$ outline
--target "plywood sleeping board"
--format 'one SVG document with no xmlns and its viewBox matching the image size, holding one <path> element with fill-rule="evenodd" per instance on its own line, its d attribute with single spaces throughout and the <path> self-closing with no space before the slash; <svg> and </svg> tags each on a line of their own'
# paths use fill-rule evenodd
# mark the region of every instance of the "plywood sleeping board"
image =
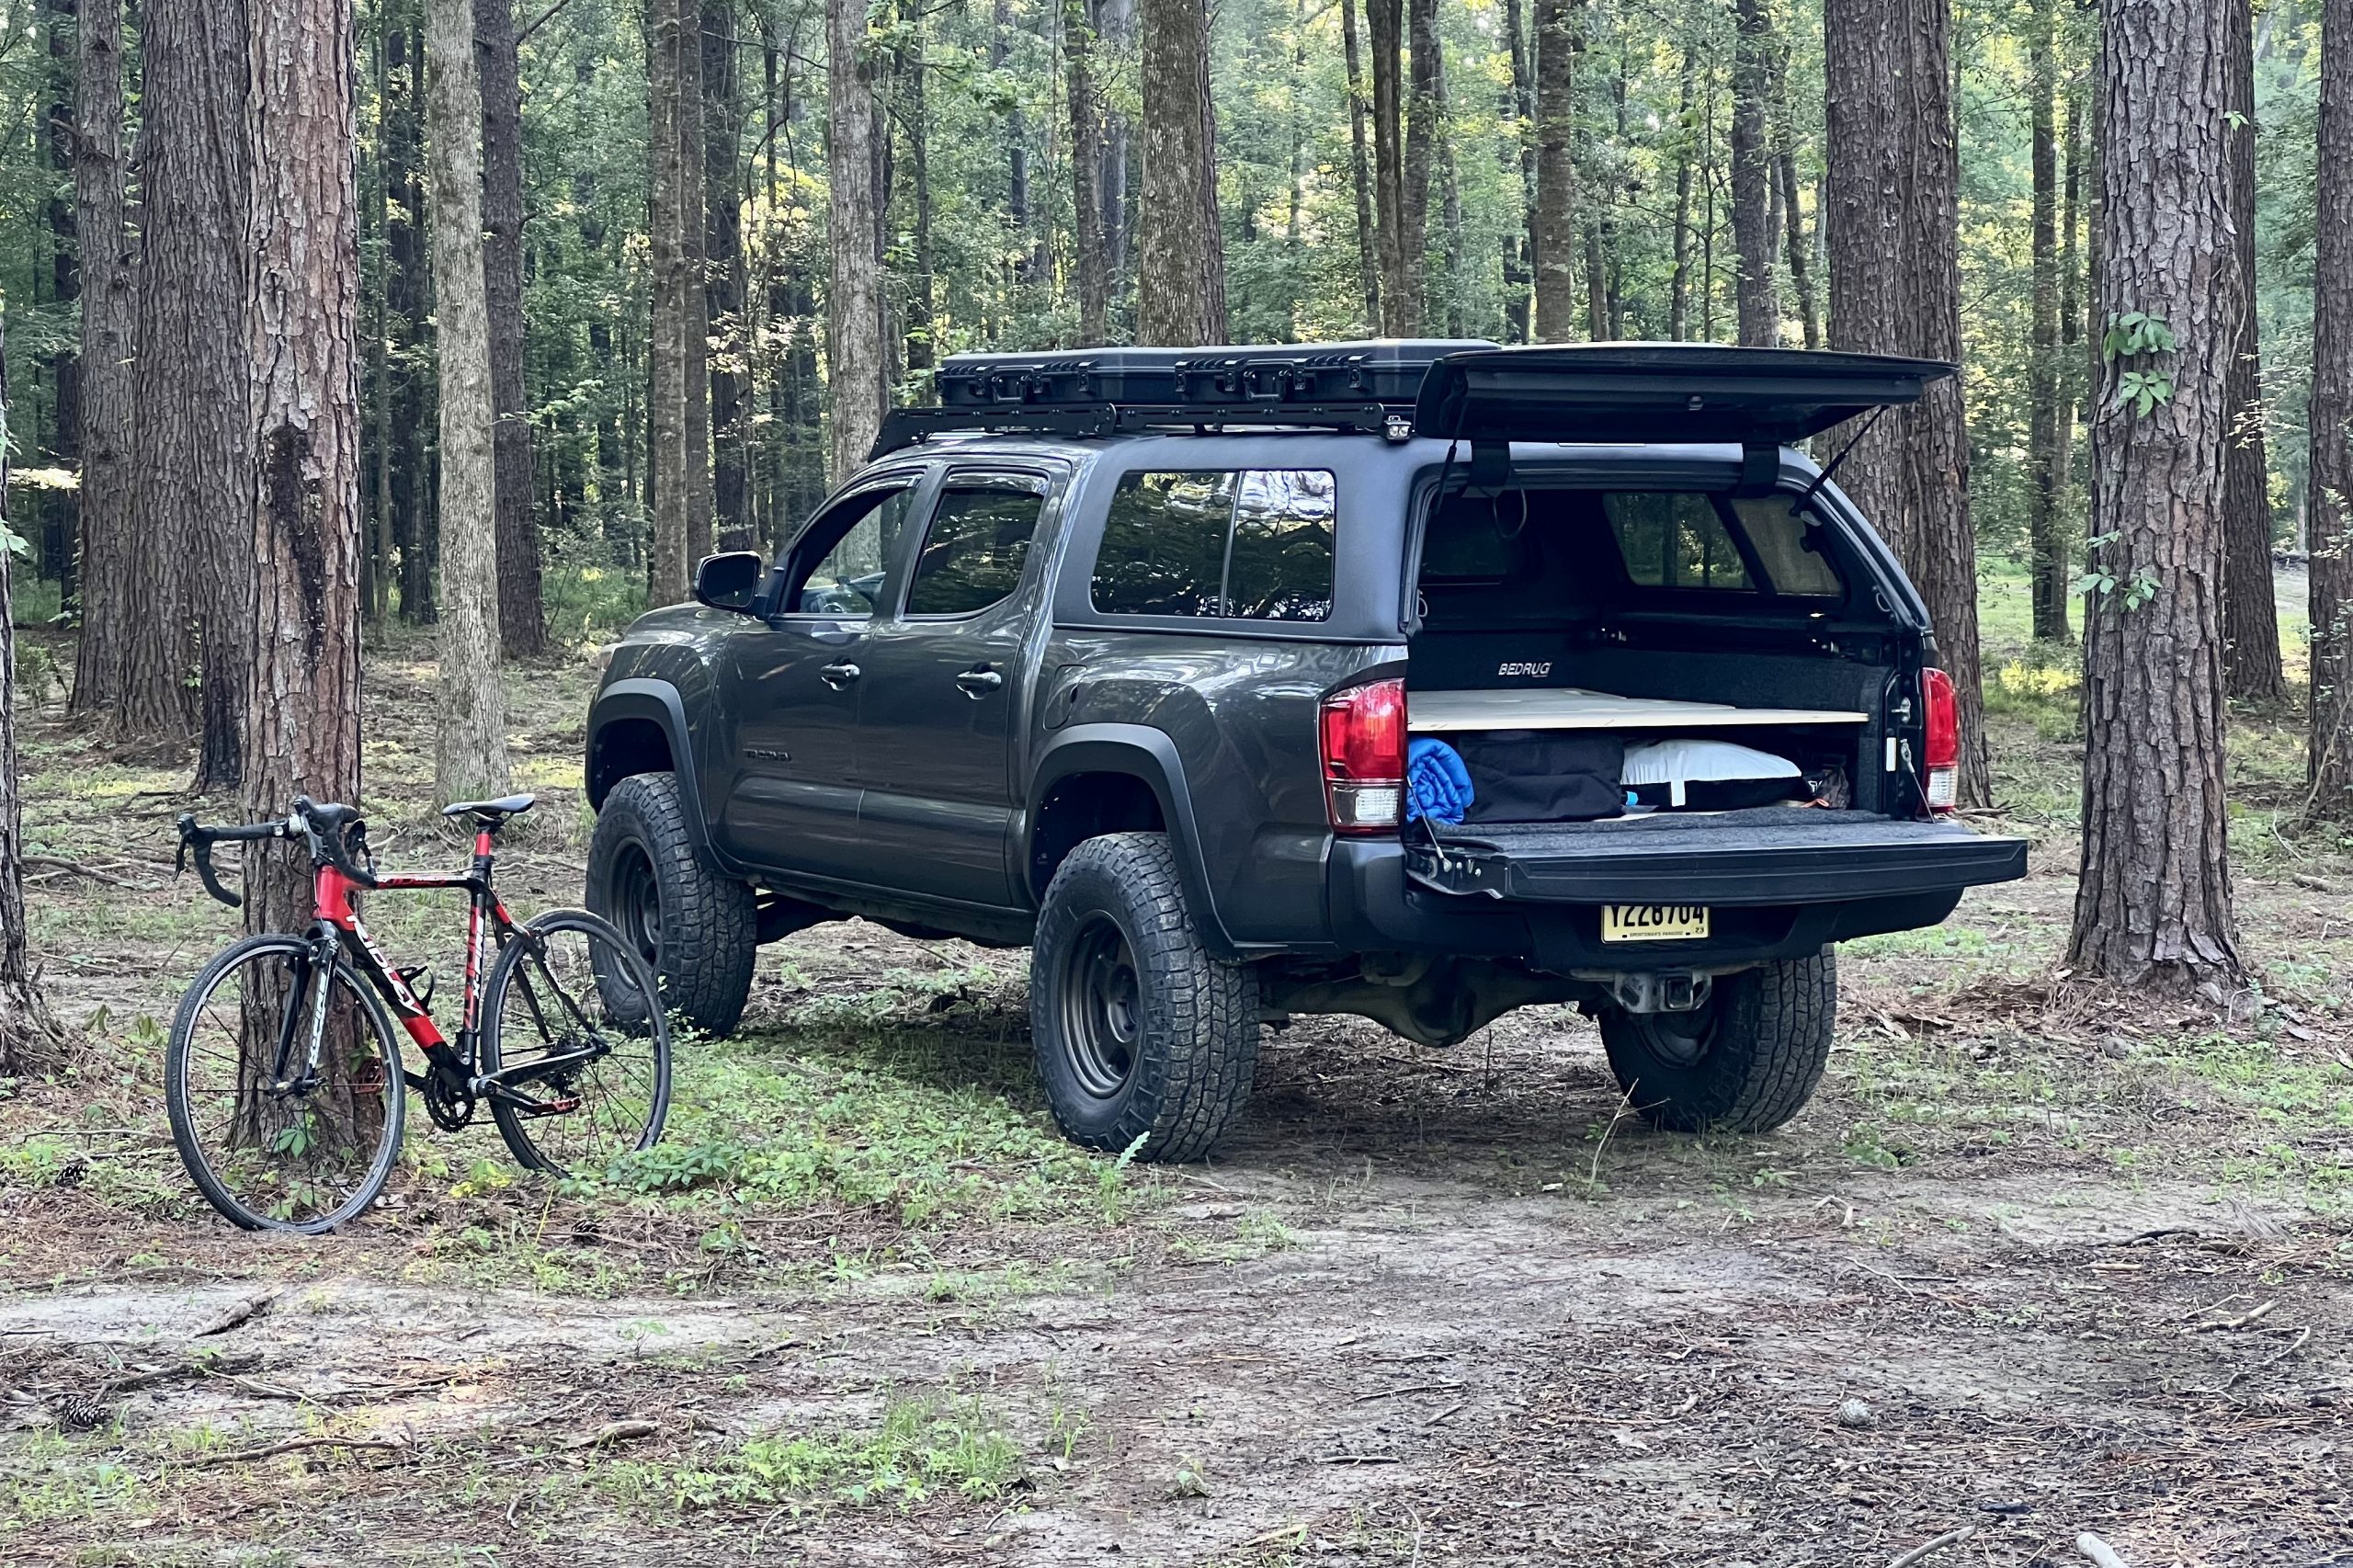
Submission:
<svg viewBox="0 0 2353 1568">
<path fill-rule="evenodd" d="M 1495 730 L 1637 730 L 1805 725 L 1861 725 L 1868 717 L 1860 711 L 1743 708 L 1699 702 L 1630 698 L 1574 688 L 1412 692 L 1409 697 L 1409 727 L 1414 733 L 1437 733 Z"/>
</svg>

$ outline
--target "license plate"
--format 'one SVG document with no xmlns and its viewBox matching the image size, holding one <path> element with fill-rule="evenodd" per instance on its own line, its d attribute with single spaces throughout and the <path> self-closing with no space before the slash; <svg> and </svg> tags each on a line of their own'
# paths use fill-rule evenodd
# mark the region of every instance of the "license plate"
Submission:
<svg viewBox="0 0 2353 1568">
<path fill-rule="evenodd" d="M 1711 912 L 1706 906 L 1649 905 L 1620 904 L 1602 906 L 1602 939 L 1606 942 L 1626 942 L 1706 938 L 1711 935 Z"/>
</svg>

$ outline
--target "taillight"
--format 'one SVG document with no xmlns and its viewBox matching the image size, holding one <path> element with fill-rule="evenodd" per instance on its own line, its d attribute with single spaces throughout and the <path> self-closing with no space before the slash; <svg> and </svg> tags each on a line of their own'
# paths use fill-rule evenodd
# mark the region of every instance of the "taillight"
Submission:
<svg viewBox="0 0 2353 1568">
<path fill-rule="evenodd" d="M 1934 812 L 1950 812 L 1957 806 L 1957 778 L 1960 756 L 1960 738 L 1956 691 L 1950 677 L 1939 668 L 1927 668 L 1923 676 L 1925 720 L 1924 776 L 1927 806 Z"/>
<path fill-rule="evenodd" d="M 1406 699 L 1404 681 L 1392 678 L 1349 688 L 1326 699 L 1321 711 L 1320 736 L 1329 817 L 1333 829 L 1343 834 L 1394 831 L 1401 825 L 1408 747 Z"/>
</svg>

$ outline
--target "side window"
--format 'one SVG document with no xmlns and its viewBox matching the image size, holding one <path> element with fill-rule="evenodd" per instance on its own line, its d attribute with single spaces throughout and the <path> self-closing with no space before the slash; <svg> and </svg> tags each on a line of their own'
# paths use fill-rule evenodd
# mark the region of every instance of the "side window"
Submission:
<svg viewBox="0 0 2353 1568">
<path fill-rule="evenodd" d="M 1732 504 L 1741 527 L 1775 591 L 1781 595 L 1813 597 L 1840 597 L 1844 586 L 1830 559 L 1807 547 L 1808 527 L 1804 517 L 1793 510 L 1794 495 L 1733 498 Z"/>
<path fill-rule="evenodd" d="M 850 497 L 818 522 L 795 556 L 802 556 L 807 550 L 824 547 L 824 554 L 790 586 L 781 601 L 787 613 L 857 618 L 873 616 L 916 488 L 912 483 L 898 488 L 881 488 Z"/>
<path fill-rule="evenodd" d="M 1336 488 L 1335 475 L 1324 471 L 1268 471 L 1148 472 L 1125 477 L 1109 508 L 1092 585 L 1092 603 L 1102 613 L 1154 616 L 1321 621 L 1329 619 L 1333 597 Z"/>
<path fill-rule="evenodd" d="M 1612 493 L 1604 496 L 1604 506 L 1631 580 L 1638 585 L 1655 588 L 1756 591 L 1744 562 L 1708 494 L 1698 493 Z"/>
<path fill-rule="evenodd" d="M 978 613 L 1009 597 L 1018 586 L 1045 504 L 1045 483 L 1028 477 L 952 477 L 941 491 L 916 568 L 906 608 L 908 615 L 958 617 Z"/>
</svg>

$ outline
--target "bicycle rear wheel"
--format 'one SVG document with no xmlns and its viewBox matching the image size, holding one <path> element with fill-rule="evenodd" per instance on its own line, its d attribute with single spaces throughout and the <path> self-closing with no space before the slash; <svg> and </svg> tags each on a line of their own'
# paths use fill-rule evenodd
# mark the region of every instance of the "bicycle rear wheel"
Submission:
<svg viewBox="0 0 2353 1568">
<path fill-rule="evenodd" d="M 483 1070 L 516 1097 L 493 1092 L 486 1096 L 499 1130 L 517 1159 L 529 1168 L 558 1174 L 596 1170 L 619 1155 L 654 1145 L 661 1136 L 670 1095 L 670 1041 L 666 1019 L 658 1006 L 655 973 L 636 949 L 608 921 L 585 911 L 557 911 L 529 922 L 529 937 L 508 942 L 484 987 Z"/>
<path fill-rule="evenodd" d="M 390 1177 L 404 1131 L 404 1089 L 392 1023 L 379 1000 L 340 959 L 322 973 L 308 941 L 290 935 L 246 937 L 214 958 L 185 994 L 172 1027 L 165 1057 L 166 1104 L 175 1143 L 198 1189 L 220 1213 L 243 1228 L 320 1233 L 345 1224 L 372 1204 Z M 274 1088 L 281 1044 L 290 1047 L 293 1075 L 305 1062 L 320 985 L 328 987 L 319 1083 L 295 1091 Z"/>
</svg>

